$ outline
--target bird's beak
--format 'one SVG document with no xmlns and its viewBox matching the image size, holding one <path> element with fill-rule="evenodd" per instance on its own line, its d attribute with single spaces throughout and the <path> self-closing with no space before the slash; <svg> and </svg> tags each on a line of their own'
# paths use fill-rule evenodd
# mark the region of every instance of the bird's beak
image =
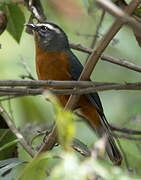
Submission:
<svg viewBox="0 0 141 180">
<path fill-rule="evenodd" d="M 23 24 L 32 30 L 35 30 L 36 29 L 36 25 L 34 24 Z"/>
</svg>

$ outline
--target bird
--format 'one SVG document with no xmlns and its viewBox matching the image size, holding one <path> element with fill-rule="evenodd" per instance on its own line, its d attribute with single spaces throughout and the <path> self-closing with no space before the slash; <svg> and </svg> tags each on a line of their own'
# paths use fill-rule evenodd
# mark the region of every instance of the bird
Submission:
<svg viewBox="0 0 141 180">
<path fill-rule="evenodd" d="M 35 43 L 35 55 L 36 69 L 37 75 L 39 80 L 63 80 L 61 81 L 67 80 L 69 81 L 78 80 L 81 73 L 83 69 L 82 65 L 78 59 L 71 50 L 69 44 L 68 38 L 66 34 L 61 27 L 51 22 L 39 22 L 35 24 L 32 23 L 24 24 L 33 31 Z M 96 133 L 99 137 L 103 137 L 106 133 L 107 140 L 105 149 L 110 159 L 114 165 L 120 165 L 122 161 L 122 157 L 121 153 L 116 144 L 114 140 L 110 126 L 106 119 L 100 98 L 97 92 L 88 94 L 81 95 L 78 102 L 73 110 L 78 110 L 81 115 L 88 123 Z M 57 99 L 64 108 L 69 98 L 69 95 L 56 95 Z"/>
</svg>

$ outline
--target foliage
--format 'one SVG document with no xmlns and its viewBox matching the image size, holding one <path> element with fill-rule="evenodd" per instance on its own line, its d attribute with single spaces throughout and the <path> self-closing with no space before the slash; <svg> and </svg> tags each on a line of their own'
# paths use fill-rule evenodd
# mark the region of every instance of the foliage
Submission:
<svg viewBox="0 0 141 180">
<path fill-rule="evenodd" d="M 23 24 L 25 23 L 25 19 L 24 14 L 21 9 L 21 8 L 16 5 L 12 4 L 11 4 L 4 6 L 0 6 L 0 9 L 5 10 L 3 11 L 7 14 L 8 18 L 8 21 L 7 30 L 19 44 L 20 40 L 23 30 Z"/>
<path fill-rule="evenodd" d="M 24 169 L 21 173 L 19 177 L 19 180 L 28 180 L 26 179 L 35 180 L 45 180 L 47 176 L 49 180 L 58 180 L 62 179 L 67 180 L 75 180 L 80 179 L 84 180 L 99 177 L 103 178 L 106 180 L 112 179 L 111 180 L 117 179 L 121 180 L 126 179 L 130 180 L 131 179 L 136 180 L 137 178 L 135 176 L 131 175 L 125 171 L 124 171 L 118 167 L 115 167 L 111 165 L 104 162 L 104 160 L 99 160 L 93 157 L 86 158 L 82 160 L 76 156 L 78 155 L 72 151 L 70 140 L 74 137 L 74 128 L 73 117 L 74 115 L 70 112 L 63 112 L 63 110 L 60 105 L 56 103 L 56 99 L 54 102 L 55 102 L 54 108 L 56 109 L 56 119 L 64 120 L 64 118 L 68 118 L 68 123 L 64 123 L 61 121 L 58 122 L 57 125 L 59 136 L 60 141 L 59 141 L 62 146 L 62 150 L 58 153 L 52 152 L 48 152 L 41 154 L 41 155 L 34 158 L 30 161 L 28 163 L 16 158 L 9 159 L 1 161 L 0 162 L 0 166 L 2 167 L 0 171 L 0 175 L 2 175 L 8 171 L 9 170 L 13 169 L 13 167 L 17 167 L 23 163 L 26 165 Z M 50 163 L 55 159 L 59 159 L 59 162 L 54 164 L 50 170 Z M 70 131 L 65 131 L 61 134 L 62 128 L 68 130 Z M 54 99 L 56 98 L 49 95 L 49 98 Z M 66 137 L 64 136 L 64 132 L 66 133 Z M 3 177 L 7 178 L 7 175 Z M 70 116 L 69 118 L 67 117 Z M 68 137 L 70 138 L 65 138 Z M 13 172 L 12 175 L 13 177 Z M 2 176 L 1 177 L 3 180 Z"/>
<path fill-rule="evenodd" d="M 1 129 L 0 132 L 0 138 L 1 136 L 0 145 L 0 160 L 3 160 L 7 158 L 10 158 L 13 153 L 16 152 L 16 143 L 20 141 L 17 139 L 16 138 L 14 134 L 9 130 L 5 130 Z"/>
</svg>

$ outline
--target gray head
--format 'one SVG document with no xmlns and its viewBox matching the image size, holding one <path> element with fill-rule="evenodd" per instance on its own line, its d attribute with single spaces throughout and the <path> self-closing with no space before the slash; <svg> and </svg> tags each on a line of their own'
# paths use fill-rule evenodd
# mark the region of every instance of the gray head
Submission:
<svg viewBox="0 0 141 180">
<path fill-rule="evenodd" d="M 26 24 L 26 26 L 27 26 L 33 30 L 37 36 L 38 44 L 40 49 L 41 48 L 42 50 L 53 51 L 61 51 L 66 49 L 69 48 L 68 40 L 66 35 L 62 29 L 58 26 L 55 24 L 48 22 L 42 22 L 44 23 L 30 24 Z"/>
</svg>

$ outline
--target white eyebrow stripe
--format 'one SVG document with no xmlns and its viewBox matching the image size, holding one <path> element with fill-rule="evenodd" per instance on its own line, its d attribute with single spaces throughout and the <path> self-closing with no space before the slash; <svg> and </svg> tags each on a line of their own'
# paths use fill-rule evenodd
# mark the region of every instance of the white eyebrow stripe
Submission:
<svg viewBox="0 0 141 180">
<path fill-rule="evenodd" d="M 50 24 L 37 24 L 37 26 L 45 26 L 49 29 L 53 30 L 57 33 L 61 33 L 59 29 L 54 27 Z"/>
</svg>

